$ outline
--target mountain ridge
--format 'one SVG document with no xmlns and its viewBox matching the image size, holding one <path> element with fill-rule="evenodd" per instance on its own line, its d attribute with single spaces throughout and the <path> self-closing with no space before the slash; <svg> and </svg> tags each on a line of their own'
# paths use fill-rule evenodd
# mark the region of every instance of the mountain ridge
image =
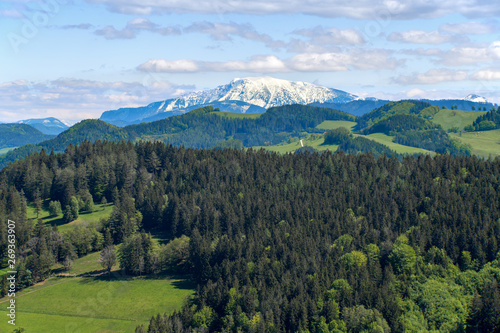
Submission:
<svg viewBox="0 0 500 333">
<path fill-rule="evenodd" d="M 53 135 L 57 135 L 69 128 L 69 126 L 60 120 L 54 117 L 48 117 L 46 118 L 33 118 L 22 120 L 17 121 L 16 123 L 21 124 L 26 124 L 31 126 L 35 128 L 41 132 L 45 134 Z"/>
<path fill-rule="evenodd" d="M 250 77 L 248 78 L 238 78 L 225 85 L 219 86 L 213 89 L 195 91 L 179 97 L 151 103 L 145 107 L 131 108 L 123 108 L 116 110 L 105 111 L 99 119 L 116 125 L 137 123 L 149 118 L 158 119 L 159 115 L 169 116 L 187 112 L 193 109 L 205 106 L 211 103 L 220 103 L 216 106 L 225 112 L 227 107 L 233 111 L 244 113 L 253 108 L 252 112 L 258 111 L 262 112 L 271 107 L 295 104 L 328 103 L 345 103 L 358 99 L 358 97 L 347 92 L 310 83 L 299 81 L 291 81 L 266 77 Z"/>
</svg>

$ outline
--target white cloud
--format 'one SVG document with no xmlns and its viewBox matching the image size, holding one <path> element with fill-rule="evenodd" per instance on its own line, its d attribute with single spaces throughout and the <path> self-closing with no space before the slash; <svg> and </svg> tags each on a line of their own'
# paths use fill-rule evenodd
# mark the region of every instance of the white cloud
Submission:
<svg viewBox="0 0 500 333">
<path fill-rule="evenodd" d="M 451 43 L 464 42 L 468 41 L 468 37 L 437 32 L 439 31 L 434 31 L 428 32 L 420 30 L 413 30 L 405 32 L 398 32 L 392 33 L 388 36 L 388 40 L 396 42 L 412 43 L 417 44 L 436 44 Z"/>
<path fill-rule="evenodd" d="M 136 37 L 136 35 L 135 31 L 131 29 L 125 28 L 121 30 L 118 30 L 111 26 L 107 26 L 103 28 L 96 30 L 95 33 L 97 35 L 102 36 L 107 39 L 132 39 Z"/>
<path fill-rule="evenodd" d="M 480 70 L 472 74 L 470 77 L 475 80 L 483 80 L 487 81 L 500 80 L 500 69 L 486 69 L 484 70 Z"/>
<path fill-rule="evenodd" d="M 299 54 L 291 58 L 289 62 L 291 67 L 297 71 L 311 72 L 332 71 L 344 71 L 348 70 L 350 64 L 352 64 L 352 60 L 347 54 L 337 53 L 307 53 L 305 54 Z"/>
<path fill-rule="evenodd" d="M 198 64 L 194 61 L 185 59 L 169 61 L 164 59 L 152 59 L 143 64 L 137 67 L 139 70 L 149 72 L 158 72 L 156 73 L 164 72 L 173 73 L 192 72 L 196 72 L 200 70 Z"/>
<path fill-rule="evenodd" d="M 86 0 L 87 2 L 103 4 L 110 10 L 115 12 L 138 15 L 146 15 L 154 13 L 162 13 L 166 14 L 179 13 L 226 14 L 230 13 L 249 14 L 293 14 L 297 13 L 327 17 L 344 17 L 358 19 L 376 19 L 381 16 L 386 17 L 390 20 L 411 19 L 421 18 L 426 19 L 440 17 L 457 13 L 469 17 L 495 17 L 500 15 L 500 7 L 496 2 L 488 0 L 443 0 L 439 1 L 417 0 L 410 1 L 404 0 L 354 0 L 350 1 L 338 0 L 275 0 L 271 2 L 264 0 L 247 1 L 243 0 L 184 1 L 174 0 Z"/>
<path fill-rule="evenodd" d="M 425 92 L 426 93 L 424 90 L 416 88 L 415 88 L 406 92 L 406 96 L 409 98 L 421 97 L 425 96 Z"/>
<path fill-rule="evenodd" d="M 143 31 L 147 31 L 161 34 L 162 35 L 181 35 L 181 28 L 178 26 L 164 27 L 160 27 L 156 24 L 152 22 L 146 18 L 141 17 L 130 20 L 123 29 L 119 30 L 112 26 L 107 26 L 94 32 L 97 35 L 102 36 L 107 39 L 132 39 L 136 37 L 139 32 Z"/>
<path fill-rule="evenodd" d="M 103 111 L 125 107 L 146 105 L 152 102 L 177 96 L 193 89 L 193 86 L 177 86 L 168 82 L 155 80 L 153 76 L 147 75 L 144 80 L 147 84 L 135 82 L 105 82 L 65 78 L 44 82 L 33 82 L 22 80 L 0 83 L 0 121 L 7 122 L 30 118 L 54 117 L 71 122 L 75 122 L 87 118 L 99 118 Z"/>
<path fill-rule="evenodd" d="M 464 71 L 458 71 L 442 68 L 444 69 L 432 69 L 424 73 L 416 73 L 412 75 L 408 76 L 401 75 L 393 80 L 397 83 L 405 85 L 422 84 L 434 84 L 442 82 L 447 82 L 462 81 L 467 79 L 467 73 Z"/>
<path fill-rule="evenodd" d="M 334 27 L 332 28 L 325 28 L 321 26 L 318 26 L 312 29 L 302 29 L 294 31 L 293 34 L 302 36 L 307 37 L 310 39 L 309 43 L 315 45 L 360 45 L 366 43 L 361 33 L 354 29 L 346 29 L 342 30 Z"/>
<path fill-rule="evenodd" d="M 443 24 L 439 29 L 440 31 L 457 34 L 469 35 L 474 34 L 489 34 L 498 31 L 498 24 L 492 22 L 488 23 L 484 23 L 473 21 L 468 22 L 458 23 L 451 23 Z"/>
<path fill-rule="evenodd" d="M 70 29 L 74 29 L 87 30 L 93 28 L 93 25 L 92 25 L 88 23 L 81 23 L 83 24 L 71 25 L 66 25 L 59 27 L 62 29 L 66 29 L 64 30 Z"/>
<path fill-rule="evenodd" d="M 1 10 L 0 11 L 0 17 L 2 17 L 20 19 L 24 18 L 24 16 L 22 13 L 15 9 L 3 9 Z"/>
<path fill-rule="evenodd" d="M 245 61 L 241 60 L 234 60 L 222 62 L 212 62 L 198 61 L 187 59 L 176 60 L 154 59 L 142 64 L 136 68 L 141 71 L 165 73 L 194 72 L 227 72 L 238 71 L 256 73 L 281 73 L 294 71 L 305 72 L 328 72 L 345 71 L 351 69 L 359 69 L 363 70 L 378 69 L 393 69 L 402 64 L 402 61 L 396 59 L 391 56 L 391 52 L 384 50 L 372 49 L 374 50 L 350 50 L 346 52 L 312 53 L 301 53 L 287 59 L 281 59 L 273 55 L 264 55 L 254 56 Z"/>
<path fill-rule="evenodd" d="M 289 70 L 283 61 L 275 56 L 269 55 L 267 56 L 256 56 L 252 57 L 249 61 L 230 61 L 223 63 L 219 62 L 215 62 L 205 63 L 206 70 L 211 71 L 218 71 L 222 72 L 233 71 L 239 71 L 257 73 L 267 73 L 288 72 Z"/>
<path fill-rule="evenodd" d="M 470 44 L 463 46 L 452 47 L 451 49 L 446 50 L 435 48 L 424 49 L 422 48 L 417 49 L 403 50 L 403 53 L 410 55 L 414 55 L 424 57 L 430 57 L 432 61 L 438 64 L 448 66 L 459 66 L 480 64 L 484 64 L 494 62 L 498 62 L 500 59 L 500 41 L 496 41 L 489 44 Z"/>
<path fill-rule="evenodd" d="M 201 72 L 221 72 L 242 71 L 260 73 L 266 73 L 285 72 L 289 71 L 286 67 L 283 61 L 276 57 L 271 55 L 269 56 L 254 56 L 248 61 L 207 62 L 203 61 L 196 61 L 187 59 L 173 60 L 171 61 L 163 59 L 152 59 L 136 68 L 141 71 L 161 73 Z"/>
</svg>

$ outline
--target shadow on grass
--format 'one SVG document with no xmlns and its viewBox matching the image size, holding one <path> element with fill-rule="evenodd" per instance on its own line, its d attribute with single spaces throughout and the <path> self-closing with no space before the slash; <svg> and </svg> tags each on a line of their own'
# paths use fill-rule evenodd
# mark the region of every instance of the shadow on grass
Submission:
<svg viewBox="0 0 500 333">
<path fill-rule="evenodd" d="M 177 275 L 165 274 L 136 276 L 126 275 L 123 270 L 112 271 L 110 275 L 104 270 L 97 270 L 92 272 L 79 275 L 82 279 L 78 283 L 88 284 L 106 281 L 112 282 L 121 281 L 145 281 L 158 280 L 156 281 L 164 280 L 172 285 L 175 289 L 190 290 L 195 290 L 197 286 L 191 275 Z"/>
<path fill-rule="evenodd" d="M 57 218 L 59 219 L 52 219 L 54 218 L 54 216 L 48 216 L 41 219 L 45 222 L 52 226 L 56 226 L 58 227 L 67 224 L 64 220 L 63 217 Z M 46 221 L 49 220 L 51 221 Z"/>
</svg>

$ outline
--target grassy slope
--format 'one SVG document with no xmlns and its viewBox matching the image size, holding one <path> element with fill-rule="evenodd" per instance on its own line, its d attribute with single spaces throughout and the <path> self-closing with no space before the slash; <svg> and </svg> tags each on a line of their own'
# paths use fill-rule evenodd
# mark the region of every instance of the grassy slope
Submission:
<svg viewBox="0 0 500 333">
<path fill-rule="evenodd" d="M 459 110 L 457 111 L 446 109 L 442 109 L 436 114 L 435 114 L 431 122 L 441 125 L 444 130 L 450 129 L 454 127 L 458 127 L 460 131 L 467 125 L 471 124 L 480 116 L 488 112 L 480 111 L 463 111 Z"/>
<path fill-rule="evenodd" d="M 365 136 L 367 138 L 387 146 L 392 150 L 396 151 L 397 153 L 404 154 L 413 154 L 417 153 L 428 154 L 434 154 L 434 152 L 427 150 L 403 145 L 393 142 L 394 137 L 381 133 L 375 133 Z"/>
<path fill-rule="evenodd" d="M 328 130 L 335 129 L 340 127 L 344 127 L 349 129 L 352 130 L 352 129 L 356 124 L 356 122 L 348 121 L 335 121 L 327 120 L 316 126 L 316 128 L 321 129 Z"/>
<path fill-rule="evenodd" d="M 70 271 L 71 277 L 62 277 L 54 276 L 38 284 L 25 289 L 17 293 L 16 302 L 17 328 L 22 327 L 28 332 L 50 333 L 55 332 L 132 332 L 139 324 L 147 324 L 152 316 L 160 312 L 170 312 L 181 307 L 185 297 L 193 294 L 195 286 L 187 280 L 180 278 L 163 277 L 159 279 L 121 277 L 118 265 L 114 267 L 115 276 L 108 278 L 103 272 L 99 262 L 100 252 L 95 252 L 74 261 Z M 62 216 L 50 217 L 44 209 L 38 216 L 48 224 L 58 224 L 60 232 L 66 230 L 79 223 L 91 223 L 110 215 L 114 205 L 96 205 L 95 212 L 80 215 L 79 219 L 68 224 L 62 224 Z M 3 319 L 0 323 L 0 332 L 11 332 L 14 328 Z M 3 297 L 0 301 L 0 316 L 6 317 L 5 303 L 7 299 Z M 57 264 L 52 267 L 54 274 L 65 273 L 62 265 Z M 28 209 L 28 218 L 36 218 L 35 210 L 31 205 Z"/>
<path fill-rule="evenodd" d="M 416 153 L 433 154 L 433 152 L 423 149 L 405 146 L 393 142 L 393 137 L 380 133 L 376 133 L 365 136 L 367 138 L 383 144 L 400 154 L 412 154 Z M 323 145 L 324 141 L 324 136 L 312 135 L 303 139 L 304 146 L 310 146 L 320 151 L 325 150 L 336 151 L 338 147 L 337 145 Z M 293 142 L 284 144 L 261 147 L 254 147 L 257 148 L 262 148 L 282 154 L 295 151 L 302 146 L 298 140 Z M 352 129 L 356 124 L 355 122 L 345 121 L 326 121 L 317 126 L 317 128 L 324 129 L 333 129 L 341 127 Z"/>
<path fill-rule="evenodd" d="M 495 130 L 478 132 L 464 132 L 460 135 L 459 133 L 450 133 L 450 136 L 459 140 L 464 143 L 472 145 L 472 153 L 479 156 L 487 158 L 491 155 L 492 156 L 500 156 L 500 129 Z"/>
<path fill-rule="evenodd" d="M 152 316 L 160 312 L 171 312 L 181 306 L 185 298 L 193 293 L 194 286 L 185 280 L 179 279 L 150 279 L 97 276 L 80 276 L 68 278 L 53 277 L 40 284 L 28 288 L 18 293 L 16 299 L 17 327 L 23 327 L 28 332 L 66 332 L 66 325 L 71 324 L 72 331 L 87 332 L 132 332 L 138 324 L 146 324 Z M 98 254 L 93 254 L 76 260 L 74 272 L 96 268 Z M 0 323 L 0 332 L 10 332 L 10 327 L 3 319 Z M 6 318 L 4 306 L 6 298 L 0 300 L 0 315 Z"/>
<path fill-rule="evenodd" d="M 106 218 L 110 216 L 113 208 L 113 204 L 107 204 L 103 205 L 95 205 L 95 212 L 86 212 L 80 213 L 78 219 L 69 223 L 65 224 L 63 220 L 63 215 L 61 214 L 57 216 L 49 216 L 48 211 L 44 209 L 39 213 L 39 217 L 47 224 L 52 225 L 57 225 L 60 232 L 67 230 L 73 226 L 79 224 L 85 224 L 97 222 L 102 218 Z M 28 218 L 32 219 L 36 219 L 36 214 L 34 206 L 30 205 L 27 212 Z"/>
</svg>

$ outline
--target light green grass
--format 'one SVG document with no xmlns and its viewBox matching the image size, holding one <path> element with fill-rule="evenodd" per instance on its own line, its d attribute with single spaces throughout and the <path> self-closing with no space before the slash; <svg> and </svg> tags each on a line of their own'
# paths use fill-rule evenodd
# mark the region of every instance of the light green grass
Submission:
<svg viewBox="0 0 500 333">
<path fill-rule="evenodd" d="M 379 143 L 386 145 L 390 149 L 400 154 L 435 154 L 434 152 L 427 150 L 403 145 L 393 142 L 394 137 L 381 133 L 375 133 L 365 136 L 365 137 Z"/>
<path fill-rule="evenodd" d="M 27 332 L 66 332 L 56 329 L 59 325 L 74 322 L 77 326 L 74 331 L 87 332 L 133 332 L 136 326 L 147 323 L 152 316 L 159 313 L 170 312 L 181 307 L 185 298 L 193 294 L 194 284 L 184 279 L 109 278 L 105 275 L 96 277 L 87 277 L 49 278 L 44 284 L 31 287 L 19 293 L 16 298 L 17 326 L 25 328 Z M 5 298 L 0 301 L 0 316 L 6 318 Z M 4 319 L 0 324 L 0 332 L 7 332 L 8 324 Z M 53 319 L 62 321 L 54 324 Z"/>
<path fill-rule="evenodd" d="M 256 119 L 260 117 L 263 113 L 244 113 L 228 112 L 224 112 L 216 111 L 218 112 L 213 112 L 213 113 L 223 117 L 229 118 L 246 119 Z"/>
<path fill-rule="evenodd" d="M 450 133 L 450 136 L 459 140 L 464 143 L 469 144 L 472 148 L 472 153 L 479 156 L 487 158 L 491 155 L 492 157 L 496 156 L 500 156 L 500 129 L 495 130 L 476 132 L 464 132 L 460 135 L 459 133 Z"/>
<path fill-rule="evenodd" d="M 74 260 L 70 270 L 68 274 L 75 275 L 79 275 L 87 273 L 101 273 L 103 269 L 99 261 L 100 257 L 100 252 L 95 252 Z M 52 267 L 53 272 L 56 273 L 60 272 L 63 273 L 68 273 L 64 269 L 63 265 L 57 264 Z M 117 269 L 118 263 L 115 269 Z"/>
<path fill-rule="evenodd" d="M 78 219 L 69 223 L 64 223 L 62 214 L 55 216 L 50 216 L 48 211 L 44 209 L 39 213 L 39 218 L 43 220 L 46 224 L 51 225 L 57 225 L 60 232 L 61 231 L 65 231 L 78 224 L 85 224 L 96 223 L 101 219 L 109 217 L 111 215 L 113 208 L 113 204 L 108 204 L 100 205 L 95 205 L 95 210 L 92 212 L 86 212 L 80 213 Z M 28 207 L 27 215 L 29 219 L 36 219 L 36 213 L 34 205 L 30 204 Z"/>
<path fill-rule="evenodd" d="M 434 115 L 430 121 L 436 124 L 441 125 L 444 130 L 447 130 L 456 127 L 461 130 L 466 126 L 473 123 L 478 117 L 488 112 L 483 111 L 465 111 L 457 110 L 441 109 L 438 113 Z"/>
<path fill-rule="evenodd" d="M 185 298 L 193 294 L 195 285 L 182 277 L 168 277 L 164 276 L 160 279 L 145 277 L 138 277 L 134 278 L 121 275 L 118 265 L 114 267 L 111 277 L 104 273 L 98 261 L 101 253 L 95 252 L 74 261 L 70 273 L 73 277 L 52 277 L 40 283 L 20 291 L 16 293 L 16 327 L 22 327 L 28 332 L 42 333 L 47 332 L 133 332 L 138 325 L 147 324 L 152 316 L 161 313 L 169 313 L 181 307 Z M 7 318 L 6 313 L 7 298 L 1 298 L 0 303 L 0 318 Z M 0 320 L 0 332 L 11 332 L 14 328 L 4 320 Z M 54 265 L 55 271 L 61 269 L 62 265 Z"/>
<path fill-rule="evenodd" d="M 324 136 L 319 134 L 312 134 L 302 139 L 303 146 L 309 146 L 317 150 L 321 151 L 326 150 L 335 151 L 338 149 L 338 145 L 323 145 L 324 141 Z M 293 152 L 302 147 L 299 139 L 294 139 L 297 140 L 290 143 L 285 143 L 276 145 L 253 147 L 257 149 L 263 148 L 264 149 L 282 154 Z"/>
<path fill-rule="evenodd" d="M 325 121 L 324 121 L 320 124 L 316 126 L 316 128 L 320 129 L 329 130 L 344 127 L 350 130 L 358 123 L 351 121 L 335 121 L 327 120 Z"/>
<path fill-rule="evenodd" d="M 16 312 L 16 327 L 7 323 L 7 318 L 5 310 L 1 309 L 0 314 L 2 318 L 0 322 L 0 332 L 4 332 L 9 333 L 18 328 L 24 328 L 26 333 L 45 333 L 66 332 L 95 333 L 124 332 L 134 332 L 136 326 L 143 324 L 147 327 L 148 321 L 119 320 L 60 315 L 55 315 L 21 312 Z"/>
<path fill-rule="evenodd" d="M 17 147 L 13 147 L 11 148 L 4 148 L 0 149 L 0 155 L 3 155 L 16 148 Z"/>
</svg>

